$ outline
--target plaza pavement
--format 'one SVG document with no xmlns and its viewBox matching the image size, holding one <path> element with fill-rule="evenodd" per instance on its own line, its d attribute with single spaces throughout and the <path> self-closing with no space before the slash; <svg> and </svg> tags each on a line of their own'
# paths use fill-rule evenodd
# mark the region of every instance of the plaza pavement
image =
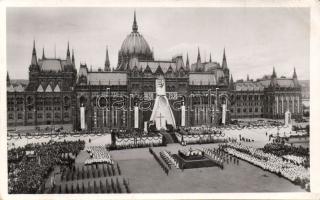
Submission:
<svg viewBox="0 0 320 200">
<path fill-rule="evenodd" d="M 285 179 L 240 160 L 239 165 L 232 163 L 234 162 L 228 164 L 225 162 L 223 170 L 217 167 L 200 168 L 192 169 L 186 169 L 182 171 L 179 169 L 173 169 L 169 171 L 169 175 L 166 175 L 160 166 L 149 152 L 147 148 L 141 148 L 137 149 L 133 149 L 112 151 L 110 152 L 113 159 L 120 164 L 123 175 L 128 178 L 132 192 L 141 193 L 178 193 L 182 192 L 187 193 L 193 193 L 202 192 L 206 193 L 219 192 L 303 192 L 304 190 Z M 210 148 L 217 147 L 218 144 L 188 145 L 187 147 L 183 147 L 178 144 L 171 144 L 166 147 L 154 147 L 154 151 L 158 153 L 164 149 L 176 154 L 179 148 L 191 148 L 207 147 Z"/>
</svg>

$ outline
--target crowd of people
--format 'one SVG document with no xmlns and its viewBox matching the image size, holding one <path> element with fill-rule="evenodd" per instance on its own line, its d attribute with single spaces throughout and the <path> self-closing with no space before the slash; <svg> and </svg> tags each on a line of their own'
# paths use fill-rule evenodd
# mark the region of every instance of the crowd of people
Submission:
<svg viewBox="0 0 320 200">
<path fill-rule="evenodd" d="M 62 161 L 62 154 L 69 153 L 73 155 L 77 155 L 84 148 L 85 142 L 80 140 L 76 141 L 52 142 L 47 143 L 35 144 L 29 144 L 24 147 L 20 147 L 15 149 L 10 149 L 8 152 L 8 189 L 10 194 L 22 193 L 23 194 L 42 192 L 46 180 L 48 176 L 55 166 L 63 163 L 66 161 Z M 33 153 L 26 155 L 27 151 Z"/>
<path fill-rule="evenodd" d="M 161 158 L 165 161 L 170 169 L 171 169 L 171 166 L 173 166 L 177 168 L 178 170 L 179 168 L 179 164 L 172 156 L 171 152 L 170 152 L 166 150 L 165 151 L 161 151 L 160 154 Z"/>
<path fill-rule="evenodd" d="M 262 150 L 262 151 L 266 153 L 270 153 L 279 157 L 281 157 L 286 161 L 294 162 L 295 163 L 299 165 L 301 165 L 305 167 L 309 167 L 310 165 L 310 156 L 309 149 L 307 148 L 301 147 L 297 147 L 285 144 L 269 143 L 267 144 L 266 144 Z"/>
<path fill-rule="evenodd" d="M 118 177 L 114 178 L 98 179 L 96 179 L 90 180 L 86 182 L 75 182 L 77 183 L 72 182 L 61 184 L 57 186 L 47 193 L 66 194 L 78 194 L 99 193 L 131 193 L 129 186 L 128 180 L 124 179 L 123 177 L 123 181 L 119 181 Z"/>
<path fill-rule="evenodd" d="M 150 146 L 149 151 L 153 156 L 163 170 L 168 176 L 169 172 L 170 168 L 167 166 L 165 164 L 158 156 Z"/>
<path fill-rule="evenodd" d="M 85 149 L 90 156 L 90 158 L 85 161 L 85 165 L 101 163 L 105 163 L 112 164 L 115 162 L 111 159 L 111 157 L 106 147 L 101 145 L 99 146 L 90 146 Z"/>
<path fill-rule="evenodd" d="M 197 144 L 216 143 L 224 143 L 232 140 L 233 141 L 237 140 L 236 138 L 226 137 L 225 138 L 223 133 L 222 135 L 218 134 L 214 135 L 215 134 L 209 135 L 211 134 L 198 134 L 190 135 L 192 134 L 187 135 L 185 134 L 175 133 L 175 135 L 178 141 L 181 145 L 185 146 L 188 144 Z"/>
<path fill-rule="evenodd" d="M 310 183 L 310 175 L 309 170 L 301 165 L 298 165 L 294 163 L 286 161 L 282 158 L 270 153 L 266 153 L 261 150 L 246 146 L 239 143 L 230 143 L 222 145 L 224 151 L 230 154 L 248 162 L 263 169 L 277 174 L 286 178 L 296 184 L 300 185 L 309 191 Z"/>
</svg>

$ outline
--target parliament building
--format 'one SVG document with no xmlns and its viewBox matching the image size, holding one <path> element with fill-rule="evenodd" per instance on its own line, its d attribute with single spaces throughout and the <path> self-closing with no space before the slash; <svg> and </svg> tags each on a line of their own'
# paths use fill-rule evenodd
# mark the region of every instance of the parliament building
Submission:
<svg viewBox="0 0 320 200">
<path fill-rule="evenodd" d="M 29 72 L 29 80 L 24 82 L 12 80 L 7 73 L 7 123 L 9 127 L 35 125 L 45 125 L 72 124 L 74 130 L 97 130 L 143 128 L 146 122 L 154 120 L 163 120 L 174 127 L 203 125 L 214 126 L 229 123 L 232 119 L 247 118 L 258 118 L 283 119 L 285 112 L 290 111 L 292 118 L 298 118 L 302 116 L 302 96 L 301 87 L 295 70 L 290 78 L 277 75 L 275 68 L 270 69 L 270 74 L 256 80 L 244 80 L 234 81 L 231 74 L 232 66 L 228 66 L 226 53 L 223 49 L 221 62 L 211 61 L 211 55 L 209 61 L 203 62 L 199 51 L 195 62 L 190 62 L 187 54 L 185 60 L 181 54 L 169 60 L 157 60 L 154 55 L 148 43 L 138 30 L 138 26 L 135 13 L 131 32 L 124 40 L 118 52 L 118 63 L 116 68 L 111 70 L 107 48 L 104 68 L 94 71 L 85 64 L 80 64 L 78 71 L 75 62 L 74 50 L 70 51 L 68 43 L 65 59 L 47 58 L 43 50 L 42 57 L 38 58 L 34 41 Z M 163 87 L 163 99 L 157 100 L 159 87 Z"/>
</svg>

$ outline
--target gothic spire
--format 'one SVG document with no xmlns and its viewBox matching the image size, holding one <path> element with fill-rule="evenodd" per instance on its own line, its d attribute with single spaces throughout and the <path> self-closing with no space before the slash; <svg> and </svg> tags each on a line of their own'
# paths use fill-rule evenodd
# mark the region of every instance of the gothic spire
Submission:
<svg viewBox="0 0 320 200">
<path fill-rule="evenodd" d="M 70 53 L 69 46 L 69 42 L 68 40 L 67 50 L 66 59 L 69 60 L 70 60 Z"/>
<path fill-rule="evenodd" d="M 293 79 L 297 79 L 297 76 L 295 66 L 294 68 Z"/>
<path fill-rule="evenodd" d="M 275 67 L 273 67 L 273 71 L 271 77 L 272 78 L 276 78 L 277 76 L 275 71 Z"/>
<path fill-rule="evenodd" d="M 275 67 L 273 67 L 273 71 L 271 77 L 270 86 L 274 87 L 278 85 L 277 80 L 277 76 L 275 71 Z"/>
<path fill-rule="evenodd" d="M 105 66 L 104 71 L 110 71 L 110 64 L 108 52 L 108 46 L 106 46 L 106 55 Z"/>
<path fill-rule="evenodd" d="M 186 67 L 187 71 L 190 71 L 189 61 L 188 52 L 187 54 L 186 63 Z"/>
<path fill-rule="evenodd" d="M 33 47 L 32 56 L 31 65 L 37 65 L 37 58 L 35 44 L 35 39 L 33 42 Z"/>
<path fill-rule="evenodd" d="M 228 68 L 227 63 L 225 49 L 225 47 L 223 53 L 222 67 L 223 69 L 227 69 Z"/>
<path fill-rule="evenodd" d="M 198 52 L 197 59 L 197 63 L 201 63 L 201 59 L 199 47 L 198 48 Z"/>
<path fill-rule="evenodd" d="M 210 52 L 210 57 L 209 61 L 211 64 L 212 60 L 211 57 L 211 53 Z"/>
<path fill-rule="evenodd" d="M 136 19 L 136 11 L 134 11 L 134 19 L 132 27 L 132 30 L 133 32 L 137 32 L 138 31 L 138 27 Z"/>
<path fill-rule="evenodd" d="M 42 60 L 46 59 L 45 58 L 45 54 L 44 49 L 43 47 L 42 56 Z"/>
<path fill-rule="evenodd" d="M 232 89 L 233 89 L 234 85 L 234 83 L 233 78 L 231 73 L 231 75 L 229 84 L 229 88 Z"/>
<path fill-rule="evenodd" d="M 249 78 L 249 74 L 247 74 L 247 81 L 251 80 Z"/>
<path fill-rule="evenodd" d="M 294 67 L 293 80 L 295 87 L 299 87 L 300 84 L 299 83 L 296 72 L 296 70 Z"/>
<path fill-rule="evenodd" d="M 75 64 L 74 50 L 72 48 L 72 63 Z"/>
<path fill-rule="evenodd" d="M 6 80 L 7 86 L 10 85 L 10 79 L 8 71 L 7 72 L 7 76 Z"/>
</svg>

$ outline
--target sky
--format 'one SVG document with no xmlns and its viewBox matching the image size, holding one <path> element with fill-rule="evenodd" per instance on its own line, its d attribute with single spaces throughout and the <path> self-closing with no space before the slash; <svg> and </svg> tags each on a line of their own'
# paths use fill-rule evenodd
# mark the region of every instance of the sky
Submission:
<svg viewBox="0 0 320 200">
<path fill-rule="evenodd" d="M 185 60 L 187 52 L 191 63 L 196 61 L 198 47 L 199 47 L 202 61 L 209 60 L 209 53 L 214 61 L 221 62 L 224 47 L 226 51 L 228 66 L 234 79 L 246 79 L 247 75 L 254 79 L 271 74 L 274 66 L 278 76 L 292 77 L 294 67 L 296 68 L 298 79 L 309 79 L 309 54 L 310 14 L 308 8 L 178 8 L 72 8 L 16 8 L 7 8 L 7 68 L 11 79 L 28 79 L 28 69 L 31 61 L 32 45 L 35 38 L 38 58 L 41 58 L 43 47 L 46 57 L 55 57 L 65 59 L 68 40 L 75 53 L 76 66 L 78 70 L 80 63 L 86 63 L 89 68 L 97 69 L 104 67 L 106 48 L 108 46 L 111 67 L 116 68 L 119 50 L 123 41 L 132 30 L 133 14 L 135 9 L 137 15 L 138 31 L 142 34 L 154 51 L 155 60 L 171 60 L 174 55 L 182 54 Z"/>
</svg>

